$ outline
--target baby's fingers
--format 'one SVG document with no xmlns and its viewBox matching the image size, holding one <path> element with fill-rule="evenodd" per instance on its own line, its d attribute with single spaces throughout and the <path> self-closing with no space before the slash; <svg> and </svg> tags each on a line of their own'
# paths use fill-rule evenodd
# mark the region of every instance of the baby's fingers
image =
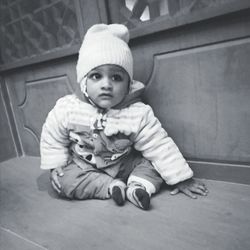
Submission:
<svg viewBox="0 0 250 250">
<path fill-rule="evenodd" d="M 58 176 L 62 176 L 64 175 L 61 169 L 61 173 L 60 170 L 58 172 L 58 169 L 56 169 L 52 171 L 51 176 L 51 180 L 55 186 L 56 185 L 60 190 L 61 186 L 60 183 L 58 179 Z"/>
<path fill-rule="evenodd" d="M 64 174 L 63 171 L 61 167 L 57 167 L 59 168 L 56 168 L 57 175 L 61 177 L 65 175 Z"/>
<path fill-rule="evenodd" d="M 202 194 L 207 195 L 208 191 L 208 190 L 204 184 L 200 183 L 196 183 L 196 185 L 195 183 L 193 187 L 196 189 L 198 189 L 202 191 Z M 200 195 L 200 192 L 199 193 Z"/>
<path fill-rule="evenodd" d="M 207 194 L 207 190 L 203 189 L 199 187 L 190 187 L 190 191 L 197 194 L 204 196 L 208 195 Z"/>
<path fill-rule="evenodd" d="M 187 188 L 185 188 L 180 191 L 182 192 L 189 197 L 193 199 L 196 199 L 198 197 L 195 195 L 190 191 L 191 189 L 190 190 Z"/>
<path fill-rule="evenodd" d="M 170 192 L 171 195 L 175 195 L 180 192 L 179 191 L 179 190 L 180 189 L 176 188 Z"/>
<path fill-rule="evenodd" d="M 52 178 L 51 183 L 53 188 L 54 188 L 60 195 L 61 191 L 60 187 L 56 184 L 54 180 Z"/>
</svg>

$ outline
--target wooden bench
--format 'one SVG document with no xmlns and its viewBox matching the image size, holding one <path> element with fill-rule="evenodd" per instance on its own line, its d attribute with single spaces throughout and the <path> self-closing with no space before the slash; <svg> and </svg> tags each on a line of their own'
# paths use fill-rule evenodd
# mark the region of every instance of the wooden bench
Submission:
<svg viewBox="0 0 250 250">
<path fill-rule="evenodd" d="M 165 249 L 178 250 L 182 249 L 189 250 L 213 249 L 228 250 L 245 250 L 250 249 L 249 233 L 250 229 L 250 218 L 249 214 L 250 202 L 250 186 L 226 182 L 208 180 L 204 180 L 210 192 L 208 196 L 193 200 L 188 198 L 181 194 L 171 197 L 168 187 L 164 186 L 161 192 L 152 198 L 150 211 L 142 211 L 128 202 L 122 207 L 117 207 L 112 200 L 98 200 L 72 201 L 59 199 L 50 186 L 48 171 L 43 171 L 39 169 L 40 157 L 24 157 L 13 159 L 0 163 L 0 249 L 5 250 L 54 249 L 52 250 L 108 249 L 140 250 Z"/>
</svg>

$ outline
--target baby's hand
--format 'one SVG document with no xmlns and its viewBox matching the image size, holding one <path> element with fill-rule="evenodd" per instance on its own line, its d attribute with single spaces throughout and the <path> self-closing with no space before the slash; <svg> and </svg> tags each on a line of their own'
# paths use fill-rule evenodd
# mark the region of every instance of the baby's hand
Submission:
<svg viewBox="0 0 250 250">
<path fill-rule="evenodd" d="M 63 167 L 59 167 L 54 169 L 51 171 L 51 177 L 50 175 L 52 185 L 55 190 L 59 193 L 61 193 L 61 187 L 60 183 L 58 179 L 58 176 L 62 177 L 64 174 L 62 168 Z"/>
<path fill-rule="evenodd" d="M 200 194 L 198 195 L 206 196 L 208 193 L 208 191 L 205 185 L 201 182 L 198 182 L 192 178 L 185 181 L 176 184 L 174 189 L 170 194 L 174 195 L 180 192 L 184 193 L 186 195 L 191 198 L 196 199 L 197 197 L 197 196 L 193 194 Z"/>
</svg>

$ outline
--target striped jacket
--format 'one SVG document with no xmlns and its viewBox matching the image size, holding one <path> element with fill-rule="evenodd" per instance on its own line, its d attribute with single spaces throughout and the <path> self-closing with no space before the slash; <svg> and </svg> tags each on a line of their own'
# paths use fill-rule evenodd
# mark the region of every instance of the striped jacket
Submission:
<svg viewBox="0 0 250 250">
<path fill-rule="evenodd" d="M 107 113 L 103 114 L 95 107 L 85 101 L 83 101 L 74 94 L 60 98 L 57 102 L 55 106 L 49 113 L 42 130 L 40 146 L 41 158 L 41 169 L 51 169 L 66 166 L 69 161 L 73 158 L 77 164 L 81 165 L 81 162 L 86 162 L 100 168 L 111 166 L 118 162 L 124 155 L 128 154 L 131 147 L 141 152 L 144 157 L 152 162 L 152 164 L 166 182 L 167 184 L 172 185 L 192 177 L 193 173 L 174 142 L 168 135 L 157 118 L 155 117 L 151 107 L 139 101 L 128 105 L 120 109 L 110 109 Z M 98 121 L 103 129 L 100 130 L 96 129 L 96 125 Z"/>
</svg>

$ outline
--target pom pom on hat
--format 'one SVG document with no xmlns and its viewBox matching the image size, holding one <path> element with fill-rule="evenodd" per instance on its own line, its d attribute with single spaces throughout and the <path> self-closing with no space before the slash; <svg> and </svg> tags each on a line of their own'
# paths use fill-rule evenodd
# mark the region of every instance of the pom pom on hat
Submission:
<svg viewBox="0 0 250 250">
<path fill-rule="evenodd" d="M 76 68 L 77 74 L 77 82 L 80 83 L 83 78 L 93 69 L 99 66 L 106 64 L 112 64 L 117 65 L 123 68 L 128 74 L 131 81 L 133 78 L 133 60 L 131 51 L 128 45 L 129 37 L 129 33 L 127 27 L 121 24 L 112 24 L 108 25 L 104 24 L 96 24 L 91 27 L 86 33 L 82 44 L 80 49 Z"/>
<path fill-rule="evenodd" d="M 85 36 L 85 40 L 89 38 L 92 39 L 93 36 L 98 35 L 96 36 L 101 36 L 110 35 L 118 38 L 122 40 L 127 43 L 128 43 L 129 39 L 129 33 L 127 27 L 121 24 L 109 24 L 111 25 L 103 24 L 97 24 L 90 27 Z"/>
</svg>

